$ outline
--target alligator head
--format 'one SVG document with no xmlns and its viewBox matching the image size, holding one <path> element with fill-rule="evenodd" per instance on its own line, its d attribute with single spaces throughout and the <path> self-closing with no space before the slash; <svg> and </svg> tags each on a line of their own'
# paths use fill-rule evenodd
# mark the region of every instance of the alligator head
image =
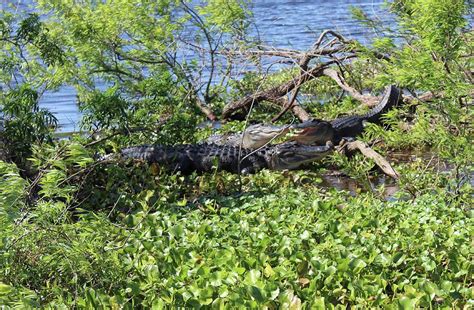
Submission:
<svg viewBox="0 0 474 310">
<path fill-rule="evenodd" d="M 276 170 L 283 170 L 288 169 L 290 170 L 299 168 L 301 165 L 322 159 L 324 157 L 333 152 L 334 146 L 330 141 L 322 146 L 315 146 L 299 145 L 293 142 L 284 143 L 276 146 L 273 148 L 270 161 L 270 168 Z"/>
<path fill-rule="evenodd" d="M 245 131 L 243 139 L 242 148 L 253 149 L 259 148 L 268 143 L 272 140 L 282 136 L 289 132 L 289 126 L 275 126 L 269 125 L 257 124 L 249 126 Z"/>
<path fill-rule="evenodd" d="M 333 140 L 334 132 L 332 125 L 328 122 L 322 120 L 316 119 L 311 119 L 302 123 L 290 126 L 290 129 L 294 130 L 294 135 L 291 139 L 297 142 L 297 143 L 306 145 L 315 144 L 324 145 L 328 141 Z"/>
</svg>

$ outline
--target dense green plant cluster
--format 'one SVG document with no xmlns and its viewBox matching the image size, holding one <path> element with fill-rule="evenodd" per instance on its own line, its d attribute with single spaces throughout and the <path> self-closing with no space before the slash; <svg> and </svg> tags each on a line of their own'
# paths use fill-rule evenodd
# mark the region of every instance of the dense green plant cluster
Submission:
<svg viewBox="0 0 474 310">
<path fill-rule="evenodd" d="M 194 201 L 181 196 L 169 196 L 161 188 L 184 182 L 160 174 L 160 189 L 144 189 L 137 195 L 133 212 L 114 222 L 107 217 L 107 213 L 84 213 L 74 222 L 63 213 L 64 203 L 41 202 L 30 215 L 34 219 L 14 227 L 2 226 L 3 232 L 11 228 L 15 234 L 4 234 L 3 243 L 9 247 L 9 255 L 2 256 L 2 264 L 9 267 L 3 275 L 9 285 L 3 285 L 2 303 L 14 304 L 14 300 L 32 305 L 45 302 L 54 305 L 74 303 L 86 307 L 129 305 L 157 306 L 171 304 L 185 306 L 212 305 L 218 307 L 241 305 L 250 307 L 311 305 L 320 307 L 347 303 L 370 307 L 392 304 L 407 308 L 411 305 L 427 306 L 431 304 L 460 306 L 459 301 L 472 299 L 469 283 L 471 273 L 469 240 L 472 233 L 472 213 L 448 193 L 421 193 L 412 199 L 387 202 L 368 193 L 352 198 L 348 193 L 331 190 L 325 193 L 306 180 L 300 181 L 301 173 L 295 173 L 285 176 L 264 171 L 253 177 L 245 177 L 243 187 L 248 193 L 241 196 L 209 193 Z M 427 171 L 426 179 L 418 185 L 435 184 L 433 191 L 448 179 Z M 235 181 L 235 176 L 210 177 L 228 186 Z M 199 187 L 199 178 L 187 180 Z"/>
<path fill-rule="evenodd" d="M 3 141 L 8 147 L 9 157 L 23 167 L 24 165 L 23 161 L 31 155 L 31 144 L 36 143 L 52 142 L 52 131 L 57 127 L 57 120 L 51 112 L 39 108 L 38 101 L 38 94 L 28 86 L 24 85 L 7 93 L 2 96 L 3 106 L 2 105 L 3 118 Z"/>
<path fill-rule="evenodd" d="M 369 26 L 385 30 L 389 36 L 374 41 L 371 46 L 359 46 L 358 58 L 346 69 L 346 81 L 361 91 L 367 89 L 378 95 L 388 83 L 395 83 L 416 95 L 427 90 L 435 93 L 429 101 L 414 100 L 384 115 L 385 127 L 369 124 L 360 139 L 385 156 L 395 151 L 418 153 L 416 159 L 392 163 L 401 176 L 395 193 L 387 197 L 385 186 L 372 182 L 378 174 L 372 161 L 359 154 L 349 157 L 336 154 L 302 171 L 264 172 L 241 176 L 218 171 L 201 175 L 169 174 L 156 166 L 130 162 L 109 164 L 96 161 L 105 153 L 140 143 L 172 144 L 198 141 L 210 134 L 210 128 L 203 126 L 202 105 L 219 108 L 224 101 L 236 99 L 257 89 L 275 86 L 295 75 L 295 68 L 267 74 L 251 73 L 239 80 L 216 82 L 218 70 L 229 70 L 216 51 L 232 44 L 252 44 L 244 39 L 250 21 L 246 1 L 211 0 L 193 6 L 191 1 L 131 1 L 70 3 L 69 1 L 39 1 L 36 14 L 21 16 L 4 11 L 0 23 L 0 75 L 3 84 L 0 105 L 4 120 L 0 143 L 9 156 L 0 161 L 0 306 L 16 308 L 223 308 L 344 309 L 348 307 L 371 308 L 468 308 L 473 306 L 472 278 L 473 192 L 472 104 L 469 62 L 472 58 L 472 33 L 465 30 L 469 2 L 450 0 L 448 5 L 432 0 L 396 0 L 390 6 L 398 25 L 393 30 L 355 10 L 355 16 Z M 52 138 L 56 119 L 37 105 L 42 91 L 55 89 L 64 84 L 77 88 L 85 133 L 60 140 Z M 331 119 L 344 113 L 363 112 L 357 101 L 341 94 L 334 80 L 322 77 L 304 85 L 300 91 L 310 99 L 301 104 L 318 118 Z M 357 182 L 357 188 L 350 192 L 323 185 L 323 174 L 328 169 L 336 168 Z M 182 59 L 176 56 L 197 43 L 207 47 L 208 58 Z M 264 103 L 254 110 L 249 121 L 260 121 L 278 110 Z M 212 76 L 195 85 L 202 61 L 213 64 Z M 242 130 L 245 122 L 222 123 L 221 131 Z M 386 54 L 389 60 L 374 58 L 374 51 Z M 195 31 L 188 37 L 181 36 L 191 27 Z"/>
</svg>

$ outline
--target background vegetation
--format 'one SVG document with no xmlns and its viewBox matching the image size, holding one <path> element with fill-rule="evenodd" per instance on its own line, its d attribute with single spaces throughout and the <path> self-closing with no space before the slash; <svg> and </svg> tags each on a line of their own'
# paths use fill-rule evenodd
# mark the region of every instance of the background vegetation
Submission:
<svg viewBox="0 0 474 310">
<path fill-rule="evenodd" d="M 195 142 L 210 134 L 210 128 L 196 126 L 230 101 L 293 76 L 292 69 L 267 75 L 257 71 L 237 79 L 231 73 L 239 58 L 222 52 L 230 49 L 246 51 L 260 44 L 247 33 L 252 18 L 245 1 L 213 0 L 198 5 L 183 1 L 117 1 L 109 4 L 93 1 L 73 5 L 68 1 L 39 1 L 36 13 L 27 15 L 2 11 L 0 23 L 0 75 L 2 91 L 0 101 L 4 120 L 1 134 L 0 189 L 0 304 L 9 307 L 75 307 L 79 308 L 190 307 L 314 308 L 379 307 L 410 309 L 416 307 L 470 308 L 474 302 L 472 252 L 473 219 L 472 72 L 473 33 L 466 18 L 472 11 L 469 1 L 397 0 L 388 5 L 397 23 L 391 27 L 369 19 L 362 11 L 353 10 L 356 19 L 387 34 L 369 46 L 359 46 L 359 57 L 350 64 L 346 79 L 359 90 L 379 91 L 386 85 L 393 82 L 416 95 L 429 91 L 435 94 L 429 101 L 416 100 L 386 114 L 387 129 L 371 124 L 361 138 L 383 154 L 398 151 L 429 155 L 394 165 L 401 175 L 396 193 L 387 200 L 382 186 L 373 186 L 370 180 L 377 174 L 371 161 L 358 155 L 348 158 L 338 154 L 304 171 L 279 172 L 263 171 L 251 176 L 239 176 L 221 172 L 187 176 L 166 174 L 155 168 L 136 164 L 103 166 L 94 160 L 103 154 L 125 146 L 146 143 L 173 144 Z M 78 91 L 84 133 L 65 139 L 54 138 L 57 122 L 52 114 L 38 108 L 38 99 L 45 90 L 54 90 L 63 85 L 73 85 Z M 340 99 L 340 90 L 332 79 L 322 78 L 305 85 L 305 110 L 327 120 L 358 107 L 358 102 L 347 96 Z M 320 186 L 322 173 L 329 167 L 338 169 L 359 182 L 360 188 L 354 193 Z M 250 118 L 265 122 L 277 111 L 273 105 L 258 105 Z M 243 127 L 243 122 L 236 121 L 225 124 L 222 131 Z M 375 51 L 389 56 L 389 60 L 373 57 Z M 450 169 L 440 169 L 435 163 L 446 163 Z M 322 106 L 315 96 L 329 102 Z M 103 81 L 106 87 L 98 87 L 97 81 Z"/>
</svg>

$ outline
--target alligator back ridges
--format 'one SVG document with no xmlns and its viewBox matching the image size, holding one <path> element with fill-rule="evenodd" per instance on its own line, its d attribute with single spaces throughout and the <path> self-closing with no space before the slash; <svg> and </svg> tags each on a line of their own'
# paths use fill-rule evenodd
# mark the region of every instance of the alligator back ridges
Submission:
<svg viewBox="0 0 474 310">
<path fill-rule="evenodd" d="M 255 150 L 240 148 L 236 146 L 205 144 L 190 145 L 190 144 L 170 146 L 156 145 L 147 145 L 124 148 L 119 154 L 106 155 L 103 159 L 106 163 L 114 159 L 128 159 L 141 160 L 150 163 L 155 163 L 169 171 L 180 171 L 184 174 L 188 174 L 194 171 L 200 172 L 204 172 L 216 170 L 224 170 L 236 173 L 253 173 L 265 168 L 274 170 L 297 169 L 303 165 L 320 159 L 331 153 L 334 148 L 331 142 L 323 146 L 311 146 L 299 145 L 294 142 L 287 142 L 281 144 L 263 147 L 260 149 Z"/>
<path fill-rule="evenodd" d="M 381 101 L 372 109 L 368 113 L 363 116 L 363 119 L 372 122 L 376 123 L 380 120 L 380 116 L 385 113 L 394 106 L 398 104 L 401 98 L 401 93 L 399 89 L 395 86 L 391 84 L 386 91 Z"/>
<path fill-rule="evenodd" d="M 331 121 L 331 125 L 333 126 L 335 132 L 334 139 L 336 142 L 345 137 L 353 137 L 362 133 L 364 129 L 363 125 L 363 121 L 378 123 L 382 114 L 386 112 L 391 108 L 399 103 L 401 96 L 400 90 L 396 86 L 392 85 L 387 88 L 387 89 L 381 101 L 372 109 L 364 115 L 354 115 L 342 117 Z"/>
<path fill-rule="evenodd" d="M 125 159 L 131 159 L 147 161 L 149 163 L 158 163 L 173 171 L 180 171 L 186 174 L 194 171 L 201 172 L 210 171 L 214 169 L 230 171 L 235 173 L 241 171 L 248 173 L 252 173 L 263 168 L 268 168 L 269 159 L 266 158 L 268 150 L 264 149 L 257 151 L 250 150 L 228 145 L 217 145 L 204 143 L 195 145 L 189 144 L 171 146 L 155 145 L 148 145 L 125 148 L 121 152 L 121 157 Z"/>
</svg>

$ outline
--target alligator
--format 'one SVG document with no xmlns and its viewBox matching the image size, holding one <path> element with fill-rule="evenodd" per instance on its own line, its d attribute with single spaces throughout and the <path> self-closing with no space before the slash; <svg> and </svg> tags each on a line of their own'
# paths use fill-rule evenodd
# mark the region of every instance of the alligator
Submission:
<svg viewBox="0 0 474 310">
<path fill-rule="evenodd" d="M 400 101 L 401 91 L 396 86 L 389 86 L 379 104 L 364 115 L 355 115 L 338 118 L 330 122 L 314 119 L 296 125 L 284 126 L 252 125 L 243 134 L 237 134 L 232 137 L 215 139 L 216 143 L 187 144 L 171 146 L 155 145 L 134 146 L 122 149 L 120 153 L 120 158 L 142 160 L 151 163 L 156 163 L 172 171 L 180 171 L 186 175 L 194 171 L 203 172 L 214 170 L 213 169 L 244 173 L 252 173 L 265 168 L 273 170 L 298 169 L 301 165 L 318 160 L 332 152 L 334 144 L 347 137 L 353 137 L 363 132 L 363 121 L 379 122 L 381 115 Z M 268 145 L 271 140 L 286 134 L 291 130 L 295 131 L 289 142 L 273 145 Z M 107 155 L 104 159 L 109 159 L 116 154 Z M 326 144 L 324 145 L 312 146 L 311 144 Z"/>
<path fill-rule="evenodd" d="M 311 146 L 299 145 L 294 142 L 286 142 L 281 144 L 262 147 L 256 150 L 247 149 L 236 146 L 209 144 L 205 143 L 201 144 L 187 144 L 171 146 L 153 145 L 134 146 L 122 149 L 120 153 L 107 155 L 103 157 L 103 161 L 108 161 L 117 158 L 145 161 L 151 164 L 156 163 L 160 167 L 173 172 L 178 171 L 188 175 L 194 171 L 201 172 L 213 171 L 214 169 L 246 174 L 250 173 L 254 173 L 262 169 L 279 170 L 290 170 L 297 169 L 304 164 L 319 160 L 332 152 L 334 147 L 332 143 L 328 143 L 323 146 Z"/>
<path fill-rule="evenodd" d="M 321 122 L 326 123 L 318 119 L 312 119 L 299 124 L 290 126 L 290 130 L 296 130 L 293 139 L 302 144 L 308 144 L 320 143 L 326 140 L 324 139 L 329 139 L 336 144 L 344 138 L 354 137 L 362 133 L 364 129 L 363 123 L 366 121 L 374 123 L 379 123 L 382 114 L 386 113 L 390 109 L 398 104 L 401 98 L 401 92 L 396 86 L 392 85 L 387 87 L 384 95 L 380 102 L 372 109 L 367 113 L 363 115 L 352 115 L 338 118 L 329 122 L 332 128 L 332 130 L 325 125 L 325 130 L 318 130 L 321 126 Z"/>
<path fill-rule="evenodd" d="M 292 135 L 287 141 L 295 141 L 299 144 L 308 145 L 314 144 L 323 145 L 328 141 L 335 143 L 339 143 L 342 138 L 354 137 L 363 132 L 363 121 L 378 123 L 382 114 L 386 113 L 389 109 L 398 104 L 401 96 L 400 90 L 393 85 L 388 87 L 383 97 L 379 103 L 365 115 L 354 115 L 342 117 L 331 121 L 326 121 L 318 119 L 311 119 L 299 124 L 278 126 L 261 124 L 257 124 L 247 127 L 243 134 L 239 133 L 227 135 L 212 135 L 204 142 L 220 145 L 241 146 L 248 149 L 256 149 L 268 144 L 277 138 L 283 137 L 291 131 Z"/>
</svg>

